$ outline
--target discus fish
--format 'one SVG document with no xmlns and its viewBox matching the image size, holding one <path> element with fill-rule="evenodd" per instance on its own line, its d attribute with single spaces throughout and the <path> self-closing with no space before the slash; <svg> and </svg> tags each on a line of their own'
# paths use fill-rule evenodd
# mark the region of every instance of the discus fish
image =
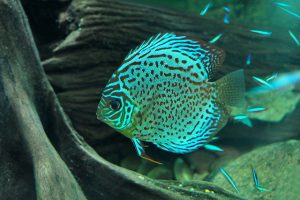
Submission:
<svg viewBox="0 0 300 200">
<path fill-rule="evenodd" d="M 256 189 L 257 189 L 262 192 L 269 192 L 272 190 L 267 189 L 263 187 L 262 187 L 260 183 L 255 169 L 253 169 L 255 168 L 251 166 L 252 171 L 252 175 L 253 179 Z"/>
<path fill-rule="evenodd" d="M 151 161 L 146 155 L 141 141 L 151 142 L 161 149 L 175 153 L 186 153 L 194 151 L 211 141 L 216 133 L 225 126 L 231 114 L 230 107 L 245 107 L 244 92 L 244 75 L 243 70 L 235 71 L 216 81 L 212 81 L 215 71 L 223 62 L 225 55 L 224 51 L 204 41 L 191 39 L 185 36 L 181 36 L 171 33 L 157 35 L 144 42 L 134 50 L 130 52 L 121 65 L 113 74 L 103 91 L 96 114 L 97 118 L 132 140 L 139 155 Z"/>
</svg>

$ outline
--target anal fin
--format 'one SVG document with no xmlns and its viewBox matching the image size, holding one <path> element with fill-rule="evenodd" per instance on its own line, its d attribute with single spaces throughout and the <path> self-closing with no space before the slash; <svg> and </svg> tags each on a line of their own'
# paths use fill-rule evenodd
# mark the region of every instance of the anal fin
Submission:
<svg viewBox="0 0 300 200">
<path fill-rule="evenodd" d="M 144 149 L 141 141 L 135 138 L 131 138 L 131 140 L 135 148 L 138 155 L 139 156 L 144 159 L 157 164 L 162 164 L 162 163 L 151 158 L 147 155 Z"/>
</svg>

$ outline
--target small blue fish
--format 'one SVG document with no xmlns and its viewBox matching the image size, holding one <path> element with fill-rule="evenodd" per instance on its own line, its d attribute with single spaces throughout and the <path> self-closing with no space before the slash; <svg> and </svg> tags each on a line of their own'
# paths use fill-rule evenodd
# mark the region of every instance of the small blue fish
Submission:
<svg viewBox="0 0 300 200">
<path fill-rule="evenodd" d="M 278 7 L 287 13 L 299 19 L 300 19 L 300 15 L 299 14 L 294 12 L 290 10 L 285 8 L 286 7 Z"/>
<path fill-rule="evenodd" d="M 252 113 L 265 111 L 268 109 L 261 107 L 256 107 L 254 108 L 250 108 L 246 111 L 249 112 L 251 112 Z"/>
<path fill-rule="evenodd" d="M 225 151 L 221 148 L 217 146 L 209 144 L 205 144 L 207 145 L 204 145 L 204 148 L 211 151 L 216 151 L 223 152 Z"/>
<path fill-rule="evenodd" d="M 211 141 L 215 141 L 219 139 L 219 138 L 220 137 L 216 136 L 212 138 Z"/>
<path fill-rule="evenodd" d="M 270 87 L 268 88 L 273 88 L 273 86 L 271 84 L 264 80 L 255 76 L 251 77 L 256 81 L 261 84 Z"/>
<path fill-rule="evenodd" d="M 228 13 L 232 10 L 228 7 L 225 7 L 224 5 L 224 11 Z"/>
<path fill-rule="evenodd" d="M 222 173 L 232 186 L 236 191 L 238 194 L 239 192 L 239 191 L 236 185 L 233 180 L 223 167 L 219 167 L 220 172 Z"/>
<path fill-rule="evenodd" d="M 211 44 L 215 43 L 217 41 L 222 37 L 223 33 L 221 33 L 219 34 L 211 40 L 208 42 Z"/>
<path fill-rule="evenodd" d="M 253 179 L 256 189 L 257 189 L 262 192 L 268 192 L 272 190 L 270 190 L 266 189 L 261 186 L 259 180 L 255 169 L 253 169 L 255 168 L 251 166 L 252 171 L 252 175 Z"/>
<path fill-rule="evenodd" d="M 225 24 L 229 24 L 230 22 L 230 18 L 228 14 L 225 14 L 224 17 L 224 22 Z"/>
<path fill-rule="evenodd" d="M 242 120 L 248 118 L 248 116 L 242 115 L 239 115 L 232 117 L 236 120 Z"/>
<path fill-rule="evenodd" d="M 251 93 L 261 93 L 268 92 L 272 90 L 274 90 L 281 89 L 281 88 L 300 83 L 300 70 L 297 71 L 280 75 L 270 83 L 267 83 L 271 86 L 267 86 L 264 84 L 261 85 L 263 86 L 258 86 L 253 88 L 248 91 Z"/>
<path fill-rule="evenodd" d="M 250 65 L 252 61 L 252 57 L 251 53 L 248 53 L 246 60 L 246 65 Z"/>
<path fill-rule="evenodd" d="M 253 29 L 249 31 L 255 33 L 262 35 L 268 36 L 272 35 L 272 32 L 267 31 L 259 30 L 258 30 Z"/>
<path fill-rule="evenodd" d="M 201 10 L 200 16 L 204 16 L 207 12 L 208 10 L 212 5 L 211 1 L 210 3 L 208 3 L 202 11 Z"/>
<path fill-rule="evenodd" d="M 282 2 L 274 2 L 272 3 L 278 6 L 285 7 L 290 7 L 290 5 L 286 3 Z"/>
<path fill-rule="evenodd" d="M 274 73 L 274 74 L 266 79 L 267 82 L 271 82 L 272 80 L 276 79 L 276 78 L 278 75 L 278 73 Z"/>
<path fill-rule="evenodd" d="M 249 127 L 252 127 L 252 123 L 248 116 L 244 115 L 237 115 L 233 117 L 233 119 L 242 123 Z"/>
<path fill-rule="evenodd" d="M 298 39 L 290 29 L 289 31 L 288 31 L 290 35 L 297 45 L 298 46 L 300 46 L 300 43 Z"/>
</svg>

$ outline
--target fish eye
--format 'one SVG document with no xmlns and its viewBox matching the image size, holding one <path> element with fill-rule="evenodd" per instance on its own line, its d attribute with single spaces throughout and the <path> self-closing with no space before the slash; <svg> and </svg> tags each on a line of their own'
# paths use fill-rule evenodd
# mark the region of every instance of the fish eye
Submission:
<svg viewBox="0 0 300 200">
<path fill-rule="evenodd" d="M 116 99 L 112 100 L 111 100 L 109 104 L 111 109 L 115 110 L 116 111 L 120 109 L 121 108 L 121 104 L 120 100 Z"/>
</svg>

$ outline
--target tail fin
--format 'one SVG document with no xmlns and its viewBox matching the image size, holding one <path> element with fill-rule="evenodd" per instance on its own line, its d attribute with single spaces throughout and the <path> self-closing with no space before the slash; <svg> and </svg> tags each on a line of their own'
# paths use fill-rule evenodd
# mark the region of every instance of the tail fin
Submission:
<svg viewBox="0 0 300 200">
<path fill-rule="evenodd" d="M 242 69 L 233 72 L 227 75 L 216 81 L 217 89 L 218 96 L 219 100 L 225 104 L 225 106 L 240 107 L 242 108 L 246 106 L 245 97 L 245 87 L 244 72 Z"/>
</svg>

